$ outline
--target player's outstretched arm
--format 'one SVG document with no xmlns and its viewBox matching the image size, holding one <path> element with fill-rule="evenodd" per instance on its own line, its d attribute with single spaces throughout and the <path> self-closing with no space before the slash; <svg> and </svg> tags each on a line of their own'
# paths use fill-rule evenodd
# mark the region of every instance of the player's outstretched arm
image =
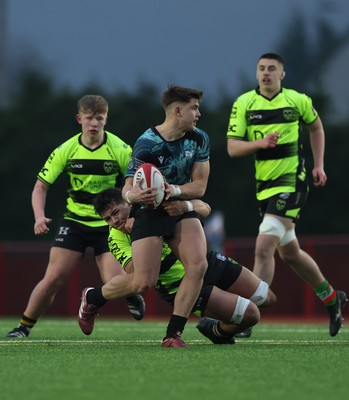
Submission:
<svg viewBox="0 0 349 400">
<path fill-rule="evenodd" d="M 32 206 L 34 214 L 35 221 L 34 228 L 34 233 L 37 235 L 45 234 L 49 232 L 48 224 L 52 223 L 52 219 L 46 218 L 45 213 L 45 208 L 47 193 L 50 187 L 48 186 L 38 179 L 35 184 L 34 188 L 32 192 Z"/>
</svg>

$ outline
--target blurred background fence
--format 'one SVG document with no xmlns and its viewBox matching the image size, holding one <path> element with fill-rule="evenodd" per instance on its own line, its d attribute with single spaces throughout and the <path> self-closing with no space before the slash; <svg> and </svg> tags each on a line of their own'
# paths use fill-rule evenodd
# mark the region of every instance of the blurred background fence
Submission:
<svg viewBox="0 0 349 400">
<path fill-rule="evenodd" d="M 50 242 L 29 241 L 0 242 L 0 315 L 5 316 L 20 315 L 24 310 L 32 290 L 44 274 L 47 265 Z M 311 289 L 300 280 L 278 257 L 276 263 L 276 271 L 272 288 L 278 297 L 278 303 L 274 308 L 263 310 L 263 316 L 276 317 L 305 318 L 309 319 L 326 317 L 326 311 Z M 334 287 L 349 290 L 349 273 L 348 269 L 349 251 L 349 235 L 333 235 L 331 236 L 301 236 L 300 241 L 303 249 L 316 259 L 324 274 Z M 98 270 L 94 263 L 92 253 L 88 251 L 83 258 L 68 282 L 58 294 L 52 307 L 47 311 L 46 316 L 69 316 L 73 317 L 77 315 L 81 292 L 84 287 L 101 285 Z M 255 237 L 229 239 L 225 240 L 225 253 L 247 267 L 251 269 L 253 264 Z M 147 305 L 147 318 L 159 318 L 168 316 L 171 308 L 160 299 L 156 291 L 152 290 L 144 295 Z M 129 318 L 126 305 L 123 301 L 119 300 L 107 304 L 102 311 L 102 316 Z"/>
</svg>

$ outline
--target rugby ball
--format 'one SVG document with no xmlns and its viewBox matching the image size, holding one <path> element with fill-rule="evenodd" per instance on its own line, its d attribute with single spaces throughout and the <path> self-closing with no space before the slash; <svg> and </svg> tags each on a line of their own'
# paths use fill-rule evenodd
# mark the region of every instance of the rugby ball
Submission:
<svg viewBox="0 0 349 400">
<path fill-rule="evenodd" d="M 136 169 L 133 181 L 133 186 L 140 181 L 140 188 L 144 190 L 145 189 L 152 187 L 152 186 L 156 188 L 156 198 L 153 207 L 148 205 L 146 206 L 149 208 L 156 208 L 160 205 L 164 198 L 165 194 L 165 184 L 164 177 L 156 166 L 150 163 L 145 163 Z"/>
</svg>

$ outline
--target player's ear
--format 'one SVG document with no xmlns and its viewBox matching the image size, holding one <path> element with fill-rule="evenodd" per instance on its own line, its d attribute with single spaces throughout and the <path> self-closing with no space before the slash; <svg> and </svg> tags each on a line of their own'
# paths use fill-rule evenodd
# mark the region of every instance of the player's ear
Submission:
<svg viewBox="0 0 349 400">
<path fill-rule="evenodd" d="M 75 119 L 76 117 L 76 121 L 80 124 L 81 124 L 81 118 L 80 114 L 76 114 Z"/>
<path fill-rule="evenodd" d="M 287 72 L 283 71 L 282 70 L 281 79 L 285 79 L 284 78 L 286 74 L 286 73 Z"/>
</svg>

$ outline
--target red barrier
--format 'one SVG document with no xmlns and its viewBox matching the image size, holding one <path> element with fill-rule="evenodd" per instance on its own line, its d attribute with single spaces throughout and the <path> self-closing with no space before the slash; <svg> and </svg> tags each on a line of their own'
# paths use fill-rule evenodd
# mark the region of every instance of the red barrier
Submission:
<svg viewBox="0 0 349 400">
<path fill-rule="evenodd" d="M 31 242 L 0 242 L 0 315 L 21 315 L 25 308 L 32 290 L 44 274 L 47 265 L 50 243 L 39 241 Z M 276 256 L 276 271 L 272 288 L 278 297 L 278 303 L 274 308 L 262 310 L 264 316 L 283 316 L 295 318 L 302 317 L 310 318 L 326 316 L 326 311 L 311 289 L 298 278 L 280 259 Z M 301 246 L 306 251 L 316 260 L 325 276 L 335 288 L 340 288 L 349 292 L 349 275 L 348 271 L 349 247 L 349 234 L 338 236 L 312 236 L 300 237 Z M 46 315 L 55 316 L 77 316 L 81 292 L 84 287 L 101 285 L 98 269 L 95 265 L 91 252 L 87 253 L 77 267 L 66 286 L 58 294 L 51 308 L 47 311 Z M 252 270 L 253 263 L 255 238 L 233 238 L 227 240 L 225 244 L 225 253 Z M 152 290 L 144 295 L 147 305 L 146 316 L 152 318 L 168 316 L 170 312 L 170 307 L 160 299 L 156 291 Z M 106 316 L 115 316 L 130 317 L 126 305 L 121 299 L 107 304 L 103 309 L 102 314 Z"/>
<path fill-rule="evenodd" d="M 325 308 L 315 295 L 312 289 L 306 284 L 276 255 L 275 260 L 275 275 L 271 287 L 277 296 L 278 300 L 277 305 L 269 309 L 263 309 L 263 316 L 286 316 L 294 318 L 300 317 L 313 318 L 327 316 L 327 312 Z M 299 239 L 302 249 L 312 256 L 318 264 L 323 274 L 336 289 L 342 289 L 349 292 L 349 273 L 348 268 L 349 246 L 349 235 L 333 235 L 329 236 L 300 236 Z M 238 261 L 250 269 L 253 269 L 255 238 L 233 238 L 227 240 L 225 244 L 225 253 Z M 349 312 L 345 308 L 344 314 Z"/>
</svg>

